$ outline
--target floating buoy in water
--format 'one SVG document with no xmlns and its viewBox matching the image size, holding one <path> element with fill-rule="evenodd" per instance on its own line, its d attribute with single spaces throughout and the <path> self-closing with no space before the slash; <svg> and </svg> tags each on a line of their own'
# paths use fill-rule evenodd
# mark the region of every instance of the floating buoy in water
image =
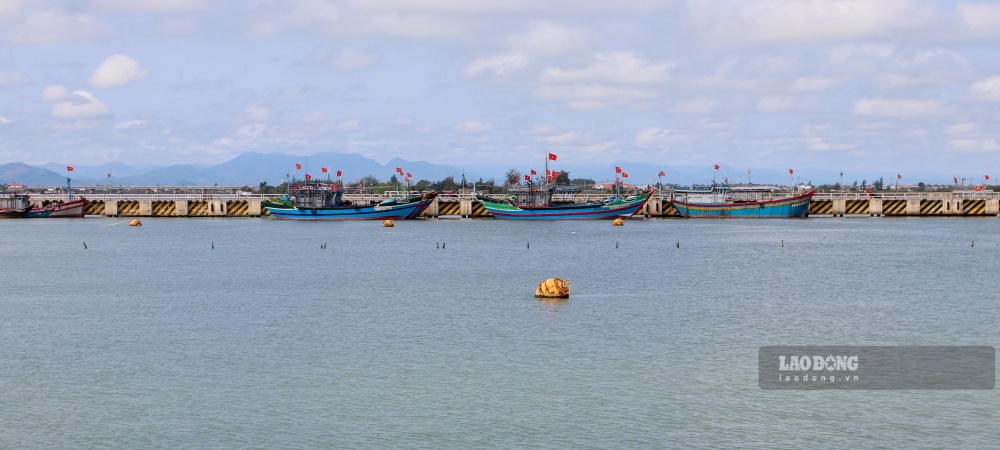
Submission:
<svg viewBox="0 0 1000 450">
<path fill-rule="evenodd" d="M 558 278 L 550 278 L 540 283 L 536 290 L 535 297 L 538 298 L 568 298 L 570 294 L 569 287 L 569 280 L 564 281 Z"/>
<path fill-rule="evenodd" d="M 612 221 L 613 226 L 623 226 L 624 222 L 623 221 L 619 216 L 618 218 L 614 219 L 613 223 Z"/>
<path fill-rule="evenodd" d="M 387 219 L 383 221 L 382 226 L 383 227 L 394 227 L 394 223 L 391 219 Z"/>
<path fill-rule="evenodd" d="M 130 226 L 135 227 L 141 227 L 142 225 L 141 221 L 138 220 L 138 219 L 134 219 L 130 222 Z"/>
</svg>

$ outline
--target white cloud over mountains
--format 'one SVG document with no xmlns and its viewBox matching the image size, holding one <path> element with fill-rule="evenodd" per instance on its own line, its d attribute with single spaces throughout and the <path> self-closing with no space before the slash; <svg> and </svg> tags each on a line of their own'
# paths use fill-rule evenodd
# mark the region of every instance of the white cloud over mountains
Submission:
<svg viewBox="0 0 1000 450">
<path fill-rule="evenodd" d="M 133 59 L 127 55 L 117 54 L 109 57 L 100 64 L 91 76 L 89 82 L 90 86 L 100 88 L 116 87 L 126 85 L 144 79 L 149 75 L 150 71 L 142 67 Z"/>
</svg>

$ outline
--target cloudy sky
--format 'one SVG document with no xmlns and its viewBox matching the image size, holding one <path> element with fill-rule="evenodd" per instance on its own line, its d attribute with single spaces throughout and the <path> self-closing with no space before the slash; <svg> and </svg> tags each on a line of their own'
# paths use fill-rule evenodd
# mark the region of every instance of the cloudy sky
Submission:
<svg viewBox="0 0 1000 450">
<path fill-rule="evenodd" d="M 305 155 L 328 151 L 355 152 L 385 162 L 394 157 L 503 171 L 555 152 L 566 164 L 613 165 L 636 161 L 672 167 L 757 167 L 777 171 L 792 167 L 814 179 L 836 181 L 837 173 L 874 172 L 948 182 L 954 176 L 975 178 L 1000 164 L 1000 2 L 873 0 L 832 1 L 682 0 L 468 1 L 446 0 L 78 0 L 2 0 L 0 10 L 0 162 L 95 164 L 116 160 L 135 165 L 223 162 L 247 150 Z"/>
</svg>

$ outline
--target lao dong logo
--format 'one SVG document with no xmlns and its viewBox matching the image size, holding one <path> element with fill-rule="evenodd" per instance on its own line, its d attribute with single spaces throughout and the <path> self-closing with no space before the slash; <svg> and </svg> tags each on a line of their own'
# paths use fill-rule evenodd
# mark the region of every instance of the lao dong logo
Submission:
<svg viewBox="0 0 1000 450">
<path fill-rule="evenodd" d="M 825 357 L 820 355 L 778 355 L 779 365 L 778 370 L 783 372 L 792 371 L 821 371 L 825 370 L 830 372 L 839 371 L 846 371 L 853 372 L 858 369 L 859 361 L 858 356 L 836 355 L 829 355 Z"/>
</svg>

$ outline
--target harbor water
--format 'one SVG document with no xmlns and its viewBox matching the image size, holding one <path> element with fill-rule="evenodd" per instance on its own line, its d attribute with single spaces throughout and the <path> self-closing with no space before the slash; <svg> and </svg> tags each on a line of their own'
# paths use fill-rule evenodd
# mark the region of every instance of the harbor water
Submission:
<svg viewBox="0 0 1000 450">
<path fill-rule="evenodd" d="M 620 228 L 603 221 L 418 220 L 383 229 L 380 222 L 304 222 L 263 219 L 142 219 L 143 227 L 130 227 L 124 219 L 90 217 L 82 219 L 0 220 L 0 448 L 611 448 L 990 447 L 1000 442 L 1000 396 L 996 390 L 772 391 L 758 387 L 758 348 L 771 345 L 1000 345 L 1000 317 L 996 272 L 1000 262 L 1000 223 L 994 218 L 816 218 L 793 220 L 629 220 Z M 551 276 L 570 280 L 570 300 L 539 300 L 532 297 L 538 283 Z"/>
</svg>

